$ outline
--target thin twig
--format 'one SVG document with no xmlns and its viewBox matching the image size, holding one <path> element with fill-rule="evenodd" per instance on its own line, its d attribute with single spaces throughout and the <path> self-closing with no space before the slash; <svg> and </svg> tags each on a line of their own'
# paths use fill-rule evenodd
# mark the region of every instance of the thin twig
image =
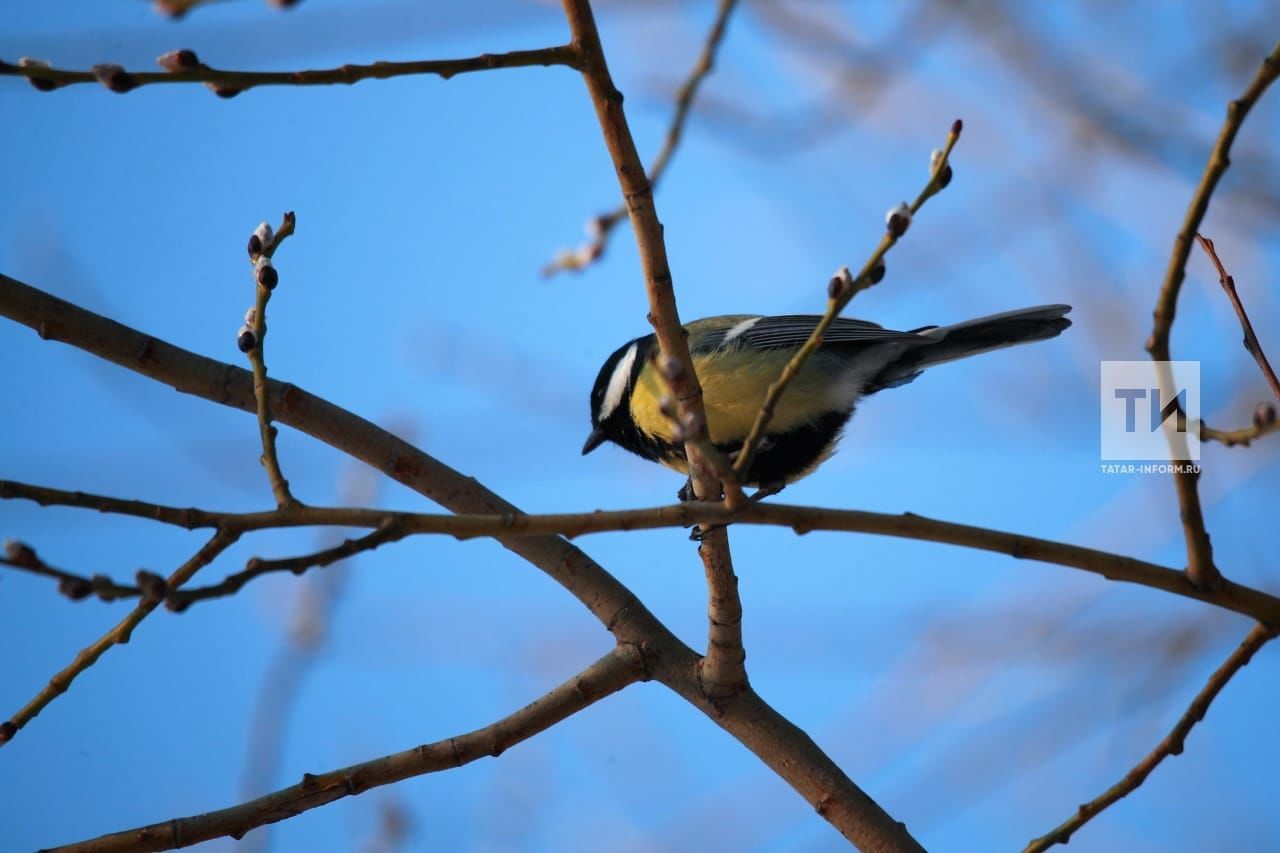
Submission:
<svg viewBox="0 0 1280 853">
<path fill-rule="evenodd" d="M 680 141 L 694 100 L 701 84 L 713 68 L 715 57 L 723 41 L 729 19 L 739 0 L 720 0 L 716 18 L 704 41 L 701 51 L 692 69 L 676 93 L 675 109 L 660 150 L 648 169 L 649 183 L 655 191 Z M 544 278 L 565 270 L 582 270 L 596 261 L 602 256 L 614 229 L 628 214 L 628 206 L 624 203 L 607 213 L 599 215 L 590 221 L 590 240 L 575 250 L 562 252 L 542 269 Z"/>
<path fill-rule="evenodd" d="M 1238 294 L 1233 277 L 1228 274 L 1215 249 L 1213 241 L 1197 232 L 1196 237 L 1200 245 L 1216 267 L 1220 278 L 1220 283 L 1238 317 L 1243 333 L 1243 345 L 1257 363 L 1277 400 L 1280 400 L 1280 382 L 1270 364 L 1255 333 L 1251 322 Z"/>
<path fill-rule="evenodd" d="M 277 442 L 278 430 L 272 423 L 264 350 L 267 331 L 266 310 L 279 276 L 270 262 L 278 246 L 295 231 L 296 215 L 290 210 L 283 215 L 282 224 L 266 242 L 259 241 L 256 252 L 251 250 L 250 257 L 255 263 L 255 304 L 251 326 L 252 341 L 247 353 L 254 375 L 254 391 L 262 451 L 260 462 L 266 470 L 278 507 L 294 506 L 300 502 L 290 493 L 289 484 L 282 471 L 278 457 Z"/>
<path fill-rule="evenodd" d="M 757 449 L 763 438 L 778 402 L 790 382 L 797 376 L 807 359 L 821 346 L 825 333 L 835 319 L 857 293 L 870 288 L 884 276 L 883 258 L 909 226 L 910 220 L 919 210 L 927 199 L 939 192 L 948 182 L 952 173 L 949 164 L 949 157 L 961 133 L 962 124 L 958 119 L 952 126 L 940 156 L 934 159 L 928 181 L 909 208 L 909 214 L 900 230 L 895 231 L 892 222 L 870 257 L 856 277 L 851 277 L 847 269 L 842 268 L 830 284 L 827 310 L 809 338 L 786 365 L 776 381 L 769 387 L 759 412 L 735 462 L 735 469 L 740 479 L 746 480 Z"/>
<path fill-rule="evenodd" d="M 54 567 L 45 562 L 29 544 L 9 539 L 5 544 L 5 554 L 0 559 L 0 564 L 57 580 L 59 591 L 72 600 L 79 600 L 94 595 L 105 602 L 142 595 L 142 590 L 136 586 L 117 584 L 108 576 L 101 574 L 85 576 Z"/>
<path fill-rule="evenodd" d="M 133 631 L 158 605 L 162 599 L 158 596 L 143 598 L 123 620 L 92 644 L 80 652 L 72 663 L 52 677 L 47 685 L 6 723 L 0 724 L 0 744 L 5 743 L 55 699 L 67 690 L 75 678 L 89 668 L 112 646 L 129 642 Z M 220 529 L 200 550 L 171 574 L 164 583 L 167 589 L 177 590 L 201 568 L 207 565 L 238 539 L 238 533 Z"/>
<path fill-rule="evenodd" d="M 1241 446 L 1246 447 L 1254 440 L 1269 434 L 1280 431 L 1280 419 L 1276 418 L 1274 408 L 1260 407 L 1253 423 L 1247 427 L 1228 430 L 1216 429 L 1201 421 L 1198 424 L 1200 441 L 1216 441 L 1227 447 Z"/>
<path fill-rule="evenodd" d="M 150 85 L 193 83 L 206 84 L 222 97 L 230 97 L 252 88 L 263 86 L 304 86 L 350 84 L 369 79 L 385 79 L 413 75 L 435 75 L 447 80 L 455 75 L 496 69 L 558 65 L 579 68 L 579 54 L 571 44 L 539 49 L 516 51 L 457 59 L 392 62 L 381 61 L 370 64 L 348 64 L 328 69 L 275 72 L 241 71 L 217 69 L 203 63 L 187 50 L 164 55 L 161 60 L 177 57 L 179 61 L 178 70 L 157 72 L 129 71 L 112 66 L 99 66 L 97 70 L 86 71 L 56 68 L 34 62 L 14 64 L 0 61 L 0 76 L 25 76 L 38 89 L 44 91 L 77 84 L 100 83 L 119 93 Z"/>
<path fill-rule="evenodd" d="M 305 811 L 381 786 L 424 774 L 459 767 L 486 756 L 497 756 L 507 749 L 542 732 L 591 705 L 646 677 L 643 655 L 634 647 L 620 645 L 589 667 L 525 707 L 487 727 L 344 768 L 317 774 L 304 774 L 300 783 L 232 807 L 189 817 L 180 817 L 53 849 L 67 853 L 165 850 L 228 836 L 238 840 L 253 828 L 293 817 Z"/>
<path fill-rule="evenodd" d="M 1095 816 L 1142 785 L 1151 772 L 1166 758 L 1182 753 L 1187 736 L 1195 725 L 1203 719 L 1212 702 L 1233 676 L 1248 663 L 1255 653 L 1267 642 L 1275 636 L 1275 630 L 1259 623 L 1255 626 L 1219 669 L 1213 674 L 1166 737 L 1118 782 L 1098 797 L 1080 806 L 1073 816 L 1049 833 L 1032 841 L 1025 849 L 1023 853 L 1040 853 L 1057 844 L 1067 844 L 1073 834 Z"/>
<path fill-rule="evenodd" d="M 171 518 L 173 523 L 188 526 L 191 512 L 199 512 L 197 527 L 217 526 L 240 533 L 281 527 L 328 526 L 375 528 L 392 525 L 400 535 L 445 534 L 460 539 L 494 537 L 506 542 L 558 534 L 573 537 L 594 533 L 739 524 L 788 527 L 798 534 L 821 530 L 865 533 L 960 546 L 1079 569 L 1114 580 L 1150 587 L 1218 606 L 1270 624 L 1280 625 L 1280 597 L 1224 580 L 1221 587 L 1198 589 L 1180 571 L 1110 552 L 1008 532 L 933 519 L 912 513 L 894 514 L 754 502 L 736 511 L 719 502 L 690 502 L 640 509 L 558 514 L 525 514 L 514 511 L 500 514 L 436 514 L 396 512 L 378 509 L 306 506 L 252 513 L 224 513 L 177 509 L 122 501 L 124 514 L 148 518 Z M 0 480 L 0 497 L 24 497 L 37 493 L 43 505 L 67 505 L 117 513 L 111 499 Z"/>
<path fill-rule="evenodd" d="M 321 568 L 403 538 L 408 534 L 395 518 L 389 518 L 369 534 L 353 539 L 347 539 L 335 546 L 314 552 L 289 558 L 263 559 L 255 557 L 249 560 L 244 570 L 227 576 L 222 582 L 208 586 L 173 591 L 166 598 L 166 606 L 173 610 L 183 610 L 192 603 L 235 594 L 248 582 L 269 573 L 286 572 L 298 575 L 312 568 Z"/>
<path fill-rule="evenodd" d="M 1172 388 L 1172 374 L 1166 363 L 1171 361 L 1170 337 L 1177 301 L 1194 237 L 1205 215 L 1214 189 L 1229 165 L 1230 148 L 1245 118 L 1253 106 L 1280 73 L 1280 42 L 1264 60 L 1242 97 L 1228 103 L 1226 118 L 1178 233 L 1157 300 L 1153 316 L 1153 329 L 1145 347 L 1155 362 L 1162 392 Z M 1177 469 L 1173 475 L 1186 541 L 1188 578 L 1197 586 L 1209 586 L 1219 581 L 1221 576 L 1213 561 L 1211 544 L 1205 525 L 1198 489 L 1199 472 L 1191 467 Z M 1187 458 L 1185 434 L 1167 429 L 1173 458 Z"/>
</svg>

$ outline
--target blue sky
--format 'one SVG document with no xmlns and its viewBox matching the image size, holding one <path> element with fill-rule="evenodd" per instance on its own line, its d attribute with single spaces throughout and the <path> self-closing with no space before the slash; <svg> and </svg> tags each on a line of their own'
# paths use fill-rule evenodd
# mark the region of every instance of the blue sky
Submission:
<svg viewBox="0 0 1280 853">
<path fill-rule="evenodd" d="M 783 495 L 788 502 L 920 514 L 1062 539 L 1180 566 L 1182 538 L 1168 478 L 1104 475 L 1098 468 L 1098 362 L 1139 358 L 1168 250 L 1222 115 L 1270 43 L 1265 4 L 1227 3 L 1209 19 L 1195 6 L 1140 3 L 1120 11 L 1041 4 L 1018 23 L 1049 47 L 1027 58 L 977 11 L 909 17 L 898 4 L 794 3 L 793 12 L 827 15 L 826 38 L 797 39 L 763 4 L 745 4 L 658 196 L 682 315 L 820 312 L 832 270 L 860 264 L 878 240 L 885 210 L 917 192 L 953 118 L 965 118 L 952 187 L 930 202 L 888 260 L 888 277 L 846 312 L 902 329 L 1047 302 L 1072 302 L 1076 326 L 1055 341 L 946 366 L 863 404 L 834 460 Z M 619 229 L 598 266 L 546 281 L 537 272 L 556 250 L 578 244 L 585 219 L 616 204 L 618 190 L 583 82 L 569 69 L 531 69 L 309 89 L 260 89 L 223 101 L 200 87 L 155 86 L 121 97 L 91 85 L 40 95 L 19 80 L 0 80 L 5 205 L 0 205 L 0 270 L 200 354 L 240 363 L 234 336 L 254 292 L 243 244 L 257 222 L 297 210 L 299 232 L 280 250 L 267 353 L 271 373 L 390 427 L 530 512 L 667 503 L 681 483 L 670 473 L 610 448 L 582 459 L 589 387 L 606 354 L 645 329 L 645 297 L 630 231 Z M 1156 743 L 1249 625 L 1245 619 L 1067 570 L 933 545 L 872 537 L 735 529 L 751 681 L 931 849 L 1019 849 L 1109 785 Z M 0 841 L 15 850 L 60 843 L 240 801 L 255 702 L 299 614 L 331 598 L 314 660 L 300 665 L 270 786 L 481 726 L 529 701 L 605 652 L 610 637 L 553 582 L 492 543 L 416 538 L 315 576 L 266 578 L 232 598 L 153 616 L 0 752 Z M 310 812 L 270 830 L 274 849 L 356 849 L 376 834 L 379 810 L 393 804 L 409 816 L 408 849 L 833 850 L 841 838 L 752 756 L 659 685 L 637 685 L 505 755 Z M 7 394 L 0 423 L 0 477 L 175 504 L 246 510 L 270 505 L 253 418 L 195 400 L 6 323 L 0 325 Z M 557 9 L 533 3 L 306 2 L 285 15 L 256 2 L 224 2 L 171 23 L 136 2 L 7 0 L 0 8 L 0 58 L 34 55 L 76 68 L 107 60 L 148 69 L 160 52 L 188 46 L 216 67 L 293 68 L 531 48 L 566 38 Z M 1278 700 L 1276 650 L 1267 648 L 1222 694 L 1185 751 L 1073 842 L 1089 850 L 1200 850 L 1229 828 L 1256 848 L 1280 845 L 1269 789 L 1280 746 L 1266 710 Z M 1205 226 L 1233 271 L 1263 344 L 1280 353 L 1274 149 L 1280 94 L 1251 115 Z M 657 150 L 678 84 L 714 14 L 711 3 L 601 7 L 602 35 L 642 153 Z M 45 580 L 5 571 L 0 587 L 0 707 L 10 713 L 126 611 L 123 603 L 67 602 Z M 87 512 L 0 502 L 0 536 L 25 539 L 54 565 L 128 579 L 140 565 L 167 574 L 197 546 L 193 535 Z M 1245 451 L 1206 447 L 1203 491 L 1218 562 L 1239 581 L 1278 588 L 1265 521 L 1278 496 L 1276 440 Z M 1266 393 L 1208 263 L 1193 255 L 1173 342 L 1176 357 L 1201 360 L 1206 420 L 1240 426 Z M 581 543 L 694 646 L 705 638 L 705 591 L 697 558 L 680 530 L 594 536 Z M 335 451 L 284 428 L 279 455 L 298 496 L 314 504 L 339 503 L 354 481 L 384 507 L 429 510 L 427 502 L 390 481 L 374 486 Z M 288 555 L 320 547 L 322 533 L 289 530 L 243 541 L 200 578 L 213 581 L 254 555 Z M 1101 103 L 1122 127 L 1127 146 L 1080 118 Z"/>
</svg>

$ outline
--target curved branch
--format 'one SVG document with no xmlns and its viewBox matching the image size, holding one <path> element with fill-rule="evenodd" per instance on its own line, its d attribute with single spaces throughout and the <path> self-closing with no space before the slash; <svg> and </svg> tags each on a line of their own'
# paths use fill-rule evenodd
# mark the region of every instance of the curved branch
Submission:
<svg viewBox="0 0 1280 853">
<path fill-rule="evenodd" d="M 1116 802 L 1138 788 L 1164 759 L 1182 753 L 1187 736 L 1195 725 L 1203 719 L 1211 704 L 1230 679 L 1249 662 L 1255 653 L 1275 635 L 1275 631 L 1263 625 L 1256 625 L 1240 645 L 1211 677 L 1164 740 L 1117 783 L 1097 798 L 1080 806 L 1075 815 L 1046 835 L 1034 840 L 1025 848 L 1024 853 L 1040 853 L 1057 844 L 1067 844 L 1073 834 L 1091 819 Z"/>
<path fill-rule="evenodd" d="M 1216 251 L 1213 241 L 1198 233 L 1195 238 L 1213 263 L 1219 275 L 1220 284 L 1227 296 L 1236 314 L 1242 329 L 1244 347 L 1256 361 L 1275 397 L 1280 401 L 1280 380 L 1268 360 L 1257 337 L 1245 308 L 1239 297 L 1233 277 L 1226 270 Z"/>
<path fill-rule="evenodd" d="M 1227 116 L 1175 240 L 1173 250 L 1158 297 L 1153 317 L 1153 328 L 1146 347 L 1153 360 L 1160 364 L 1171 360 L 1170 337 L 1177 302 L 1193 240 L 1205 215 L 1214 189 L 1229 165 L 1230 148 L 1247 114 L 1280 73 L 1280 42 L 1265 59 L 1243 95 L 1228 104 Z M 1198 491 L 1198 473 L 1192 470 L 1178 470 L 1173 475 L 1181 512 L 1187 551 L 1187 575 L 1197 586 L 1208 586 L 1219 582 L 1221 576 L 1213 561 L 1212 549 L 1204 519 Z M 1171 447 L 1176 458 L 1187 458 L 1185 435 L 1170 430 Z M 1172 389 L 1172 377 L 1168 367 L 1157 367 L 1161 389 Z"/>
<path fill-rule="evenodd" d="M 676 94 L 675 109 L 661 148 L 647 171 L 651 188 L 656 189 L 680 141 L 698 89 L 713 67 L 715 56 L 723 40 L 729 19 L 739 0 L 720 0 L 716 18 L 706 37 L 698 59 Z M 625 203 L 590 221 L 590 241 L 576 250 L 562 252 L 542 269 L 543 277 L 565 270 L 582 270 L 600 258 L 614 229 L 629 213 Z"/>
<path fill-rule="evenodd" d="M 509 748 L 545 730 L 598 701 L 646 677 L 643 655 L 634 647 L 620 645 L 592 665 L 522 709 L 484 728 L 351 766 L 318 774 L 305 774 L 300 783 L 229 808 L 126 830 L 54 849 L 66 853 L 167 850 L 230 835 L 237 840 L 256 827 L 294 817 L 303 812 L 370 789 L 420 775 L 465 765 L 485 756 L 497 756 Z"/>
</svg>

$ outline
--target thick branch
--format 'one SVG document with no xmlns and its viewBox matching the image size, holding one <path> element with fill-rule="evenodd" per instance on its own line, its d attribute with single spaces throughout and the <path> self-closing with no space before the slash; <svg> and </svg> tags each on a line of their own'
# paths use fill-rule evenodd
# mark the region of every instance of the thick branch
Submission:
<svg viewBox="0 0 1280 853">
<path fill-rule="evenodd" d="M 1211 704 L 1230 679 L 1249 662 L 1258 649 L 1275 636 L 1275 631 L 1263 625 L 1256 625 L 1227 660 L 1211 677 L 1170 732 L 1153 751 L 1144 758 L 1118 782 L 1097 798 L 1080 806 L 1076 814 L 1049 833 L 1032 841 L 1025 849 L 1023 853 L 1040 853 L 1057 844 L 1067 844 L 1074 833 L 1095 816 L 1139 787 L 1164 759 L 1182 753 L 1187 736 L 1195 725 L 1203 719 Z"/>
<path fill-rule="evenodd" d="M 614 87 L 588 0 L 564 0 L 563 7 L 582 59 L 582 71 L 613 163 L 636 237 L 650 307 L 649 318 L 657 338 L 667 378 L 678 382 L 677 406 L 680 422 L 689 426 L 685 449 L 694 496 L 714 500 L 722 495 L 722 483 L 701 445 L 708 429 L 700 386 L 677 309 L 661 223 L 654 204 L 653 188 L 641 162 L 624 112 L 622 94 Z M 741 659 L 729 666 L 730 659 L 746 657 L 741 648 L 741 608 L 726 535 L 722 532 L 705 540 L 700 547 L 709 575 L 709 608 L 714 636 L 716 621 L 735 627 L 720 638 L 729 646 L 713 652 L 716 671 L 732 682 L 719 687 L 730 690 L 746 681 Z M 740 488 L 731 493 L 741 495 Z"/>
<path fill-rule="evenodd" d="M 699 553 L 703 561 L 708 590 L 708 642 L 706 655 L 699 663 L 699 675 L 703 691 L 711 700 L 721 700 L 747 687 L 746 656 L 742 636 L 742 607 L 738 589 L 738 579 L 733 569 L 726 526 L 717 526 L 703 533 L 699 545 Z"/>
<path fill-rule="evenodd" d="M 1229 165 L 1230 148 L 1248 112 L 1280 73 L 1280 42 L 1264 60 L 1242 97 L 1228 103 L 1227 116 L 1175 240 L 1172 253 L 1156 303 L 1152 332 L 1147 342 L 1147 350 L 1156 362 L 1170 362 L 1170 334 L 1176 311 L 1176 305 L 1192 243 L 1206 212 L 1214 189 Z M 1206 529 L 1198 491 L 1198 473 L 1188 469 L 1173 473 L 1187 547 L 1187 573 L 1192 582 L 1201 587 L 1217 583 L 1221 576 L 1214 564 L 1209 536 Z M 1174 457 L 1186 459 L 1184 434 L 1168 430 Z M 1158 370 L 1161 389 L 1172 389 L 1172 378 L 1167 367 Z"/>
<path fill-rule="evenodd" d="M 910 836 L 905 825 L 896 821 L 850 779 L 805 732 L 769 705 L 749 685 L 723 699 L 709 699 L 700 678 L 698 661 L 669 656 L 653 671 L 653 677 L 682 696 L 750 750 L 812 805 L 816 811 L 861 851 L 918 853 L 924 849 Z"/>
<path fill-rule="evenodd" d="M 256 827 L 294 817 L 303 812 L 370 789 L 428 773 L 462 766 L 485 756 L 497 756 L 509 748 L 549 728 L 590 705 L 646 677 L 642 653 L 630 646 L 619 646 L 591 666 L 522 709 L 484 728 L 352 766 L 318 774 L 305 774 L 300 783 L 227 809 L 174 819 L 56 848 L 64 853 L 110 853 L 114 851 L 152 851 L 172 849 L 226 836 L 239 839 Z"/>
<path fill-rule="evenodd" d="M 216 69 L 200 62 L 190 51 L 176 51 L 161 57 L 161 61 L 174 59 L 178 70 L 154 72 L 130 71 L 109 66 L 87 71 L 53 68 L 37 63 L 12 64 L 0 60 L 0 75 L 26 77 L 38 90 L 49 90 L 75 84 L 102 83 L 113 91 L 124 92 L 143 86 L 188 83 L 204 83 L 222 97 L 231 97 L 245 90 L 262 86 L 302 86 L 350 84 L 369 79 L 384 79 L 414 75 L 434 75 L 446 79 L 460 74 L 504 68 L 560 65 L 578 68 L 579 56 L 572 44 L 553 47 L 457 59 L 349 64 L 330 69 L 275 72 L 240 71 Z"/>
<path fill-rule="evenodd" d="M 35 330 L 44 338 L 62 341 L 186 393 L 251 413 L 256 412 L 251 373 L 235 366 L 200 356 L 95 314 L 0 274 L 0 314 Z M 481 485 L 371 422 L 290 384 L 269 380 L 271 405 L 276 421 L 293 427 L 369 465 L 453 512 L 518 515 L 518 509 Z M 505 547 L 537 566 L 569 591 L 622 642 L 675 639 L 636 597 L 593 559 L 557 536 L 529 536 L 516 538 L 498 537 Z M 160 508 L 164 520 L 184 526 L 216 526 L 225 517 L 196 510 Z M 130 515 L 156 518 L 154 505 L 126 500 Z M 370 523 L 356 526 L 376 527 L 388 514 L 371 510 Z M 310 508 L 302 507 L 296 524 L 306 524 Z M 0 483 L 0 495 L 11 494 L 12 484 Z M 85 496 L 84 506 L 98 506 L 92 496 Z"/>
<path fill-rule="evenodd" d="M 1113 580 L 1158 589 L 1246 615 L 1267 624 L 1280 626 L 1280 597 L 1225 580 L 1213 589 L 1196 588 L 1180 571 L 1122 555 L 1036 537 L 933 519 L 911 513 L 893 514 L 755 502 L 735 511 L 718 502 L 690 502 L 650 508 L 559 514 L 428 514 L 357 508 L 302 507 L 253 513 L 217 513 L 173 508 L 57 490 L 0 480 L 0 497 L 38 499 L 42 504 L 76 506 L 166 520 L 179 526 L 218 527 L 242 532 L 279 527 L 318 526 L 388 528 L 387 542 L 411 534 L 431 533 L 452 535 L 457 538 L 494 537 L 506 542 L 560 535 L 571 537 L 603 532 L 743 524 L 789 527 L 799 535 L 819 530 L 867 533 L 954 545 L 1079 569 Z"/>
</svg>

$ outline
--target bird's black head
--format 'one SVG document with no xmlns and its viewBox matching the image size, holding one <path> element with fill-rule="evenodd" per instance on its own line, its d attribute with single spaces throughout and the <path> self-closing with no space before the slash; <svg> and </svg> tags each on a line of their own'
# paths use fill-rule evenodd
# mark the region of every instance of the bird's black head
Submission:
<svg viewBox="0 0 1280 853">
<path fill-rule="evenodd" d="M 620 443 L 625 433 L 636 431 L 630 415 L 629 401 L 637 379 L 648 358 L 654 339 L 652 335 L 631 341 L 618 349 L 606 359 L 598 375 L 590 396 L 592 432 L 588 437 L 582 451 L 586 455 L 608 439 Z"/>
</svg>

